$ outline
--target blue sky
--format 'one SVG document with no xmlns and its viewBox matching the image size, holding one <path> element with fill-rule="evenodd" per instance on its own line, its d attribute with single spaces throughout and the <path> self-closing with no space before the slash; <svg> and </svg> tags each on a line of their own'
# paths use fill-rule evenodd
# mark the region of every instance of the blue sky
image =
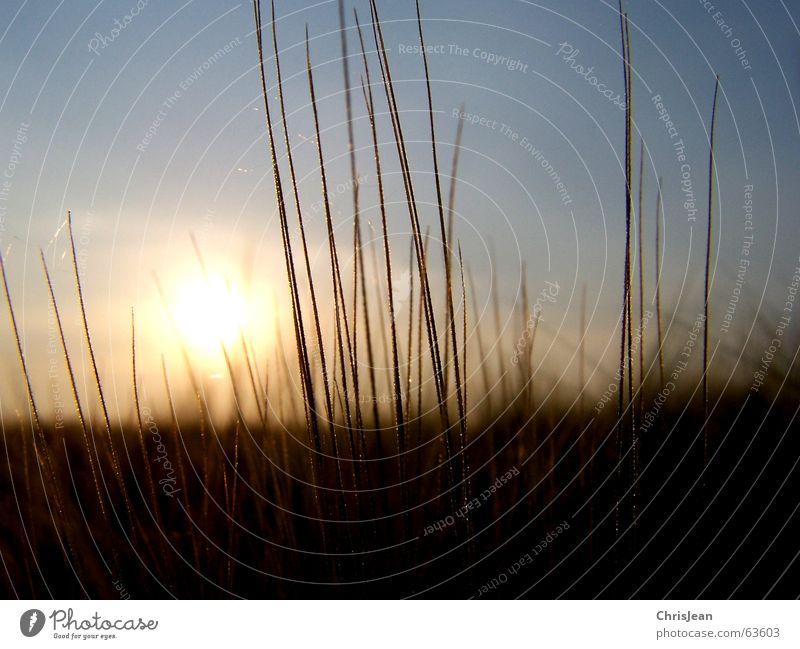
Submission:
<svg viewBox="0 0 800 649">
<path fill-rule="evenodd" d="M 127 342 L 120 333 L 133 305 L 148 319 L 158 310 L 153 271 L 167 284 L 197 270 L 188 236 L 193 231 L 213 265 L 285 303 L 282 258 L 265 134 L 250 3 L 193 1 L 182 4 L 127 0 L 46 3 L 8 1 L 5 14 L 12 21 L 0 30 L 0 164 L 11 174 L 0 204 L 0 240 L 16 295 L 24 296 L 27 331 L 41 334 L 43 292 L 36 254 L 44 247 L 60 289 L 70 290 L 62 224 L 68 208 L 82 233 L 87 295 L 108 355 Z M 421 3 L 431 73 L 439 155 L 447 188 L 457 122 L 465 117 L 456 195 L 457 231 L 483 307 L 488 301 L 491 271 L 498 273 L 502 302 L 509 312 L 519 296 L 523 266 L 532 296 L 552 280 L 562 291 L 544 319 L 554 360 L 568 358 L 577 335 L 578 296 L 586 285 L 597 359 L 614 356 L 624 249 L 624 113 L 586 78 L 620 94 L 622 88 L 617 4 L 602 1 L 440 0 Z M 701 304 L 707 190 L 708 130 L 715 73 L 721 77 L 717 135 L 714 316 L 718 324 L 735 283 L 745 229 L 744 192 L 753 185 L 754 242 L 746 277 L 747 304 L 738 310 L 733 330 L 739 341 L 752 327 L 759 303 L 779 304 L 799 258 L 798 180 L 800 133 L 797 111 L 800 2 L 760 3 L 730 0 L 669 3 L 648 0 L 628 3 L 634 71 L 635 167 L 641 136 L 647 147 L 643 218 L 648 300 L 652 294 L 656 178 L 664 178 L 664 301 L 677 320 L 691 323 Z M 304 29 L 308 25 L 337 234 L 349 246 L 352 215 L 336 2 L 278 2 L 276 8 L 290 130 L 313 250 L 324 273 L 326 253 L 303 48 Z M 414 171 L 424 222 L 437 227 L 421 59 L 409 49 L 418 44 L 413 1 L 378 2 Z M 408 222 L 381 89 L 375 88 L 398 267 L 407 269 Z M 363 102 L 359 90 L 353 95 L 358 162 L 365 218 L 376 225 L 376 184 Z M 356 85 L 362 72 L 350 1 L 347 16 L 352 78 Z M 697 207 L 696 222 L 687 217 L 684 164 Z M 676 129 L 671 138 L 652 100 L 658 94 Z M 156 325 L 142 335 L 156 347 L 161 333 Z M 507 335 L 515 339 L 519 323 L 509 315 Z M 368 23 L 368 4 L 356 2 L 362 22 Z M 678 160 L 675 142 L 684 142 L 686 160 Z M 487 252 L 494 248 L 497 264 L 493 269 Z M 564 184 L 559 194 L 552 173 Z M 375 57 L 370 74 L 378 80 Z"/>
</svg>

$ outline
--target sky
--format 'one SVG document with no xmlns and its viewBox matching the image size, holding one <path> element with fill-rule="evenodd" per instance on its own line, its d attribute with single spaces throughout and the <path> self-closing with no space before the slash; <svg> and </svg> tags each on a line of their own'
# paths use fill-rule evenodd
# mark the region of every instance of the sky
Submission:
<svg viewBox="0 0 800 649">
<path fill-rule="evenodd" d="M 76 351 L 81 343 L 64 217 L 71 210 L 88 314 L 101 364 L 120 403 L 127 402 L 131 308 L 137 316 L 143 371 L 158 373 L 160 353 L 175 355 L 157 286 L 162 283 L 168 310 L 179 310 L 202 289 L 202 273 L 190 239 L 193 234 L 208 269 L 226 285 L 203 319 L 244 308 L 258 351 L 268 357 L 288 319 L 288 299 L 258 70 L 252 6 L 248 3 L 191 0 L 183 4 L 127 0 L 44 3 L 7 0 L 0 30 L 0 241 L 27 354 L 45 369 L 53 331 L 38 254 L 43 249 Z M 557 284 L 556 299 L 547 300 L 542 317 L 541 363 L 557 374 L 574 369 L 582 296 L 586 292 L 590 372 L 603 386 L 617 350 L 625 233 L 623 77 L 617 4 L 603 1 L 423 0 L 420 6 L 428 58 L 442 183 L 449 192 L 456 131 L 463 124 L 455 197 L 456 231 L 477 297 L 469 317 L 490 329 L 492 275 L 499 291 L 504 332 L 492 349 L 506 356 L 524 330 L 515 311 L 526 283 L 531 301 Z M 663 183 L 662 297 L 667 328 L 679 344 L 702 307 L 708 195 L 709 129 L 716 74 L 720 80 L 716 128 L 711 332 L 721 346 L 719 377 L 744 344 L 758 357 L 765 335 L 774 329 L 800 256 L 798 88 L 800 84 L 800 2 L 735 0 L 664 2 L 628 1 L 633 74 L 635 198 L 638 203 L 640 141 L 644 143 L 643 231 L 646 302 L 652 306 L 655 286 L 655 226 L 658 178 Z M 345 266 L 351 269 L 352 201 L 337 2 L 276 2 L 275 10 L 290 134 L 315 271 L 326 282 L 327 245 L 305 65 L 304 36 L 308 29 L 334 223 Z M 423 223 L 439 228 L 425 89 L 413 1 L 378 1 Z M 362 0 L 345 2 L 357 161 L 366 241 L 376 240 L 380 219 L 369 126 L 360 87 L 363 71 L 352 8 L 367 27 L 370 7 Z M 395 269 L 409 276 L 408 217 L 370 30 L 365 28 L 384 166 Z M 9 326 L 2 324 L 3 394 L 21 396 Z M 277 112 L 271 40 L 266 37 L 269 96 Z M 733 296 L 741 295 L 728 329 L 721 327 Z M 223 370 L 219 356 L 208 361 L 207 376 L 218 376 Z M 748 269 L 736 279 L 745 255 Z M 736 370 L 752 375 L 752 363 Z"/>
</svg>

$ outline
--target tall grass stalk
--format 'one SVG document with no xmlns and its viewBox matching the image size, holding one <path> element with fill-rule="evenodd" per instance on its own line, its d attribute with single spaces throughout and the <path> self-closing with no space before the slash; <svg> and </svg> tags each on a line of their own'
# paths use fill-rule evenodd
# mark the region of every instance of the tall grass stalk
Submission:
<svg viewBox="0 0 800 649">
<path fill-rule="evenodd" d="M 30 478 L 30 473 L 28 445 L 28 432 L 20 413 L 16 410 L 22 446 L 23 483 L 27 497 L 27 526 L 23 524 L 23 535 L 31 551 L 31 555 L 38 574 L 43 580 L 48 594 L 52 599 L 52 593 L 45 579 L 38 559 L 39 553 L 39 548 L 34 521 L 33 498 L 32 484 Z M 37 591 L 35 587 L 27 553 L 24 555 L 26 574 L 31 594 L 36 598 Z M 16 499 L 16 488 L 12 478 L 11 487 Z M 8 451 L 4 435 L 4 443 L 6 454 Z M 20 521 L 23 516 L 20 512 Z M 15 589 L 14 595 L 18 596 Z"/>
<path fill-rule="evenodd" d="M 108 524 L 108 518 L 105 506 L 105 502 L 100 485 L 96 463 L 98 452 L 93 436 L 90 445 L 90 435 L 83 412 L 72 364 L 66 344 L 66 339 L 61 318 L 50 275 L 43 252 L 40 249 L 40 257 L 45 278 L 54 313 L 60 341 L 72 393 L 81 430 L 89 466 L 98 502 L 99 510 L 104 521 Z"/>
<path fill-rule="evenodd" d="M 458 120 L 455 139 L 453 147 L 453 151 L 447 209 L 447 242 L 452 242 L 454 235 L 455 207 L 455 198 L 460 149 L 463 132 L 463 128 L 465 120 Z M 445 336 L 444 361 L 445 368 L 449 367 L 450 343 L 450 337 Z M 448 394 L 448 381 L 449 373 L 445 371 L 444 380 L 445 393 Z M 447 317 L 447 321 L 450 322 L 450 309 L 452 300 L 446 301 Z M 445 260 L 445 264 L 451 264 L 452 255 L 448 254 Z M 465 108 L 463 102 L 460 107 L 460 114 L 464 114 Z"/>
<path fill-rule="evenodd" d="M 704 285 L 704 321 L 703 344 L 703 377 L 702 381 L 703 399 L 703 466 L 706 466 L 708 458 L 708 369 L 708 347 L 710 284 L 710 276 L 712 256 L 713 195 L 714 191 L 714 150 L 717 102 L 719 87 L 719 75 L 716 75 L 712 107 L 709 140 L 708 189 L 708 211 Z"/>
<path fill-rule="evenodd" d="M 112 428 L 92 344 L 79 272 L 76 248 L 75 244 L 71 212 L 67 212 L 67 226 L 73 265 L 75 283 L 81 315 L 81 321 L 86 344 L 89 354 L 94 379 L 102 410 L 107 436 L 107 440 L 111 457 L 113 470 L 122 494 L 127 512 L 132 536 L 136 537 L 136 531 L 133 519 L 133 510 L 113 441 Z"/>
<path fill-rule="evenodd" d="M 366 85 L 362 84 L 362 89 L 370 126 L 375 164 L 378 189 L 378 197 L 381 219 L 381 230 L 383 246 L 387 292 L 388 321 L 390 329 L 392 373 L 392 380 L 395 410 L 394 415 L 399 448 L 401 441 L 405 441 L 405 420 L 403 409 L 402 389 L 400 375 L 393 279 L 392 274 L 391 251 L 390 249 L 382 168 L 375 116 L 375 107 L 369 65 L 364 44 L 363 35 L 357 14 L 355 14 L 356 25 L 360 44 L 366 80 Z M 410 348 L 409 350 L 409 369 L 410 367 Z"/>
<path fill-rule="evenodd" d="M 283 82 L 280 61 L 280 53 L 277 41 L 277 36 L 274 1 L 271 3 L 272 19 L 272 36 L 275 59 L 277 94 L 284 142 L 289 169 L 291 187 L 293 195 L 307 281 L 309 286 L 309 291 L 316 338 L 316 344 L 319 355 L 326 410 L 326 415 L 330 425 L 330 434 L 334 435 L 331 397 L 329 379 L 315 286 L 311 267 L 304 221 L 303 219 L 292 150 L 288 132 L 288 127 L 283 90 Z"/>
<path fill-rule="evenodd" d="M 467 423 L 468 404 L 467 399 L 467 360 L 466 355 L 468 306 L 466 292 L 465 278 L 463 258 L 460 240 L 457 243 L 461 291 L 462 309 L 462 345 L 461 349 L 462 369 L 462 374 L 456 377 L 460 384 L 458 388 L 461 393 L 464 412 L 463 416 L 462 454 L 462 480 L 465 486 L 464 497 L 465 502 L 470 491 L 469 484 L 469 468 L 467 457 L 468 428 Z"/>
<path fill-rule="evenodd" d="M 500 312 L 500 301 L 499 290 L 497 282 L 498 268 L 496 256 L 493 246 L 490 241 L 491 286 L 491 292 L 496 344 L 502 343 L 503 331 Z M 507 384 L 507 375 L 506 358 L 505 354 L 501 353 L 497 355 L 498 357 L 498 369 L 500 378 L 501 392 L 501 401 L 504 405 L 508 403 Z"/>
<path fill-rule="evenodd" d="M 420 446 L 422 434 L 423 408 L 422 388 L 423 384 L 423 334 L 424 304 L 424 297 L 420 288 L 417 304 L 416 341 L 417 376 L 416 379 L 416 429 L 417 439 L 416 446 Z M 427 241 L 427 231 L 426 233 L 426 243 Z"/>
<path fill-rule="evenodd" d="M 44 489 L 46 501 L 50 516 L 54 523 L 54 530 L 60 546 L 80 582 L 79 574 L 81 563 L 72 540 L 71 528 L 65 510 L 65 500 L 58 482 L 53 461 L 48 446 L 32 387 L 28 368 L 23 349 L 9 288 L 2 254 L 0 254 L 0 270 L 5 298 L 8 309 L 18 356 L 25 382 L 27 397 L 36 437 L 34 439 L 34 448 L 43 488 L 46 484 L 50 486 L 55 507 L 54 514 L 46 489 Z M 42 474 L 42 467 L 46 471 L 46 477 Z M 38 436 L 38 447 L 35 441 Z"/>
<path fill-rule="evenodd" d="M 144 440 L 143 426 L 138 387 L 136 357 L 136 338 L 135 317 L 133 307 L 131 310 L 131 368 L 133 400 L 136 417 L 138 439 L 144 465 L 146 481 L 151 501 L 154 519 L 160 529 L 164 528 L 156 493 L 155 484 L 153 479 L 150 460 Z"/>
<path fill-rule="evenodd" d="M 443 262 L 445 266 L 445 272 L 447 311 L 449 320 L 446 326 L 449 331 L 452 348 L 457 403 L 460 427 L 461 443 L 463 447 L 466 443 L 465 414 L 463 397 L 460 387 L 460 371 L 457 335 L 453 302 L 453 290 L 452 267 L 448 236 L 448 228 L 445 221 L 436 142 L 435 122 L 429 69 L 423 33 L 419 0 L 415 0 L 421 55 L 424 68 L 428 107 L 428 115 L 430 127 L 433 167 L 442 246 Z M 446 400 L 449 394 L 445 391 L 444 396 Z M 443 372 L 447 373 L 446 364 Z"/>
<path fill-rule="evenodd" d="M 370 323 L 369 303 L 366 279 L 364 249 L 361 228 L 360 225 L 357 232 L 358 239 L 357 244 L 357 251 L 358 265 L 361 270 L 360 277 L 360 292 L 364 322 L 366 352 L 368 368 L 367 372 L 371 395 L 376 396 L 378 392 L 375 363 L 375 355 L 372 334 L 372 327 Z M 377 399 L 372 399 L 372 417 L 374 430 L 380 430 L 380 417 Z"/>
<path fill-rule="evenodd" d="M 620 504 L 619 499 L 622 488 L 622 474 L 623 454 L 625 446 L 624 394 L 626 367 L 630 367 L 629 346 L 631 267 L 631 221 L 632 203 L 631 188 L 632 184 L 631 163 L 631 143 L 632 121 L 630 61 L 627 14 L 623 10 L 622 0 L 619 0 L 619 8 L 622 58 L 624 78 L 624 94 L 626 103 L 625 114 L 625 156 L 624 160 L 625 184 L 625 228 L 626 232 L 623 289 L 623 303 L 621 319 L 621 329 L 618 398 L 618 414 L 616 426 L 617 452 L 617 499 L 615 509 L 615 534 L 618 539 L 620 531 Z"/>
<path fill-rule="evenodd" d="M 661 293 L 661 272 L 662 250 L 661 232 L 662 210 L 662 178 L 658 178 L 658 189 L 656 203 L 655 267 L 656 301 L 656 310 L 658 345 L 659 383 L 659 392 L 663 391 L 664 387 L 664 367 L 663 344 L 662 316 Z"/>
<path fill-rule="evenodd" d="M 644 281 L 645 273 L 643 235 L 643 203 L 645 172 L 644 160 L 645 150 L 644 140 L 640 138 L 639 180 L 637 214 L 637 244 L 638 264 L 639 320 L 638 324 L 639 336 L 638 363 L 639 367 L 638 406 L 637 420 L 641 423 L 644 413 L 645 371 L 644 373 L 645 356 Z M 632 433 L 632 524 L 636 524 L 639 483 L 640 449 L 639 430 L 634 426 Z"/>
<path fill-rule="evenodd" d="M 317 486 L 320 473 L 317 467 L 317 456 L 321 456 L 321 441 L 319 432 L 318 415 L 308 355 L 308 347 L 303 323 L 302 312 L 296 278 L 294 259 L 287 219 L 281 178 L 276 149 L 268 95 L 264 57 L 260 0 L 253 0 L 257 50 L 262 95 L 272 170 L 280 223 L 289 290 L 291 298 L 293 322 L 295 331 L 296 348 L 304 400 L 304 410 L 308 432 L 315 451 L 308 454 L 313 483 Z M 315 504 L 320 520 L 323 506 L 320 500 L 319 491 L 316 487 L 313 491 Z M 319 526 L 323 547 L 327 547 L 325 527 L 321 521 Z M 336 566 L 332 563 L 331 568 L 335 576 Z"/>
<path fill-rule="evenodd" d="M 451 449 L 449 416 L 446 405 L 446 396 L 443 391 L 442 368 L 434 311 L 431 297 L 426 258 L 422 238 L 416 201 L 399 112 L 391 76 L 391 69 L 389 63 L 380 20 L 375 0 L 370 0 L 373 22 L 373 34 L 378 52 L 384 89 L 391 119 L 395 142 L 403 176 L 406 201 L 415 242 L 420 280 L 420 287 L 424 304 L 426 329 L 440 416 L 447 446 Z"/>
<path fill-rule="evenodd" d="M 251 390 L 253 394 L 254 401 L 259 421 L 262 427 L 262 432 L 266 434 L 266 409 L 262 408 L 263 388 L 258 384 L 257 373 L 255 366 L 255 357 L 251 358 L 251 351 L 248 347 L 243 331 L 240 327 L 239 336 L 239 340 Z"/>
<path fill-rule="evenodd" d="M 316 290 L 311 266 L 294 162 L 288 131 L 288 122 L 285 107 L 280 59 L 280 51 L 278 45 L 274 0 L 271 3 L 271 26 L 275 63 L 280 118 L 284 143 L 289 167 L 290 179 L 302 249 L 303 259 L 309 289 L 317 348 L 321 370 L 329 437 L 333 446 L 336 465 L 336 475 L 340 507 L 346 510 L 341 461 L 338 451 L 336 426 L 335 405 L 333 400 L 331 382 L 334 378 L 328 376 L 324 341 L 321 328 Z M 324 479 L 324 467 L 321 454 L 322 442 L 318 432 L 315 451 L 320 454 L 319 465 L 320 479 Z M 307 347 L 304 351 L 309 386 L 305 390 L 314 390 L 311 380 L 312 369 Z M 291 236 L 287 227 L 287 239 L 290 244 Z M 299 321 L 303 332 L 302 314 Z M 300 300 L 298 289 L 297 295 L 298 305 Z M 266 105 L 268 101 L 266 94 L 264 100 Z M 296 277 L 294 283 L 297 290 Z"/>
<path fill-rule="evenodd" d="M 409 413 L 411 409 L 414 361 L 413 334 L 413 328 L 415 321 L 415 291 L 414 274 L 411 270 L 414 264 L 414 254 L 413 239 L 409 239 L 409 254 L 408 258 L 409 278 L 408 311 L 407 344 L 407 362 L 406 391 L 405 418 L 407 422 L 410 417 Z M 421 367 L 421 358 L 419 362 Z"/>
<path fill-rule="evenodd" d="M 284 253 L 291 302 L 299 369 L 302 381 L 307 427 L 316 451 L 320 452 L 320 439 L 312 380 L 308 357 L 308 351 L 296 278 L 294 260 L 289 229 L 286 216 L 285 204 L 268 97 L 262 35 L 263 29 L 261 14 L 260 0 L 254 0 L 257 48 L 267 131 L 270 154 Z M 315 462 L 312 454 L 311 459 L 313 466 Z"/>
<path fill-rule="evenodd" d="M 347 125 L 347 144 L 349 157 L 353 204 L 353 281 L 352 338 L 351 366 L 353 389 L 355 396 L 355 409 L 356 423 L 364 448 L 366 445 L 364 435 L 359 382 L 358 361 L 358 314 L 360 251 L 360 208 L 359 204 L 360 190 L 358 179 L 355 151 L 355 140 L 354 135 L 348 48 L 345 19 L 344 0 L 338 0 L 339 25 L 345 104 L 345 114 Z M 368 337 L 370 334 L 368 327 L 368 314 L 365 307 L 366 329 Z"/>
<path fill-rule="evenodd" d="M 306 51 L 306 65 L 320 175 L 323 204 L 328 237 L 328 242 L 334 298 L 334 315 L 336 342 L 339 354 L 341 387 L 343 394 L 343 408 L 345 416 L 347 438 L 351 458 L 355 458 L 355 447 L 353 435 L 353 424 L 348 387 L 347 374 L 348 367 L 353 368 L 352 362 L 353 356 L 344 294 L 329 198 L 326 172 L 319 123 L 319 118 L 311 59 L 308 34 L 306 29 L 305 47 Z M 351 461 L 352 476 L 356 491 L 356 497 L 360 487 L 359 472 L 359 464 Z M 338 486 L 342 493 L 342 503 L 345 517 L 347 517 L 346 503 L 343 484 Z M 337 444 L 335 448 L 337 464 L 340 458 Z M 346 358 L 344 339 L 348 353 Z"/>
<path fill-rule="evenodd" d="M 644 398 L 644 353 L 645 341 L 644 334 L 645 322 L 644 313 L 645 309 L 644 300 L 644 286 L 645 270 L 643 236 L 643 201 L 645 173 L 644 158 L 645 150 L 644 141 L 640 139 L 640 154 L 638 200 L 637 225 L 637 242 L 639 286 L 639 351 L 638 355 L 639 369 L 639 419 L 641 420 Z"/>
<path fill-rule="evenodd" d="M 448 492 L 451 499 L 451 504 L 455 511 L 455 481 L 453 471 L 453 448 L 449 418 L 443 386 L 441 357 L 436 329 L 435 314 L 431 297 L 426 256 L 422 239 L 412 178 L 396 99 L 380 20 L 375 0 L 370 0 L 373 23 L 373 35 L 379 56 L 383 84 L 392 124 L 395 142 L 404 180 L 406 200 L 417 256 L 421 295 L 423 299 L 426 329 L 436 391 L 438 407 L 447 457 Z"/>
<path fill-rule="evenodd" d="M 489 362 L 485 362 L 486 356 L 486 350 L 481 328 L 479 325 L 481 315 L 479 311 L 475 285 L 470 269 L 467 267 L 468 284 L 470 288 L 470 295 L 474 317 L 476 324 L 473 329 L 476 341 L 479 358 L 483 361 L 479 365 L 481 369 L 483 386 L 483 400 L 486 405 L 486 411 L 490 413 L 494 412 L 492 397 L 492 385 L 490 375 Z M 492 435 L 492 429 L 490 428 L 487 434 Z M 491 441 L 489 447 L 493 448 Z"/>
<path fill-rule="evenodd" d="M 468 308 L 463 257 L 460 241 L 457 242 L 462 306 L 462 346 L 461 350 L 462 368 L 462 376 L 456 376 L 456 380 L 461 384 L 457 387 L 462 395 L 464 413 L 463 418 L 463 428 L 464 434 L 462 440 L 461 456 L 462 460 L 461 466 L 462 470 L 462 501 L 466 505 L 472 492 L 469 456 L 467 416 L 468 412 L 467 389 L 467 354 Z M 469 510 L 465 514 L 467 545 L 467 555 L 468 565 L 475 565 L 475 550 L 473 536 L 473 522 Z M 471 575 L 469 579 L 470 591 L 472 584 Z"/>
<path fill-rule="evenodd" d="M 636 410 L 634 406 L 634 370 L 633 347 L 633 294 L 632 290 L 633 278 L 633 249 L 632 230 L 633 224 L 629 220 L 628 227 L 628 237 L 627 274 L 628 278 L 627 297 L 627 351 L 628 400 L 630 415 L 630 432 L 631 444 L 636 433 Z M 630 33 L 630 24 L 627 12 L 625 18 L 625 32 L 627 59 L 628 63 L 626 67 L 629 92 L 627 98 L 626 106 L 630 116 L 630 126 L 627 137 L 627 158 L 626 163 L 628 175 L 629 192 L 632 192 L 632 185 L 633 143 L 632 139 L 633 125 L 633 96 Z M 633 209 L 631 205 L 630 215 L 632 216 Z"/>
</svg>

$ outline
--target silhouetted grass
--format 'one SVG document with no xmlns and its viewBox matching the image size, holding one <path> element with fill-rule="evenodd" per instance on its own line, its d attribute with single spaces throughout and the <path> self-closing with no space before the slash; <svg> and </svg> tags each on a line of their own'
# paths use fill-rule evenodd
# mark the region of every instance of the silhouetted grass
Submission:
<svg viewBox="0 0 800 649">
<path fill-rule="evenodd" d="M 658 181 L 654 260 L 658 342 L 645 347 L 644 144 L 640 153 L 637 225 L 633 223 L 631 42 L 628 17 L 619 3 L 625 98 L 625 250 L 623 278 L 617 407 L 599 411 L 584 404 L 595 393 L 586 370 L 593 362 L 585 283 L 580 300 L 576 375 L 540 366 L 540 317 L 527 292 L 535 280 L 523 268 L 520 303 L 513 306 L 510 332 L 504 329 L 495 253 L 486 319 L 453 221 L 462 122 L 456 134 L 448 202 L 444 203 L 436 139 L 434 87 L 426 59 L 420 5 L 415 8 L 426 101 L 435 205 L 429 211 L 418 198 L 421 181 L 410 159 L 377 4 L 371 0 L 367 40 L 355 12 L 361 93 L 352 98 L 344 3 L 339 3 L 349 175 L 353 184 L 353 285 L 343 277 L 327 181 L 328 147 L 323 141 L 308 32 L 305 39 L 306 71 L 324 213 L 329 281 L 315 283 L 287 118 L 274 6 L 270 7 L 275 87 L 266 73 L 261 4 L 253 1 L 267 146 L 274 186 L 292 331 L 286 338 L 277 324 L 270 360 L 260 358 L 243 330 L 232 345 L 221 344 L 231 408 L 223 415 L 212 415 L 193 355 L 179 338 L 177 377 L 161 357 L 162 388 L 153 403 L 140 402 L 141 320 L 131 316 L 131 356 L 123 373 L 132 393 L 132 415 L 111 419 L 98 368 L 78 265 L 70 213 L 67 217 L 74 287 L 96 404 L 83 401 L 59 306 L 44 254 L 42 264 L 74 403 L 74 415 L 60 424 L 42 416 L 1 256 L 4 292 L 30 417 L 19 416 L 18 433 L 2 420 L 5 462 L 0 470 L 0 514 L 19 535 L 0 536 L 6 591 L 20 597 L 116 597 L 115 581 L 135 597 L 345 597 L 416 596 L 644 597 L 789 593 L 799 568 L 783 560 L 797 551 L 782 526 L 795 491 L 798 445 L 790 366 L 774 366 L 774 393 L 744 397 L 748 386 L 731 387 L 709 413 L 708 316 L 705 323 L 702 369 L 691 375 L 703 384 L 702 408 L 688 385 L 676 390 L 658 414 L 659 427 L 643 425 L 656 391 L 645 369 L 658 363 L 660 391 L 686 324 L 672 337 L 662 329 L 662 190 Z M 370 241 L 362 240 L 362 201 L 355 149 L 354 113 L 364 108 L 377 182 L 375 208 L 381 221 Z M 566 520 L 570 528 L 490 596 L 477 590 L 535 548 Z M 704 313 L 709 314 L 716 81 L 710 136 L 708 237 L 705 261 Z M 396 259 L 409 254 L 408 320 L 401 323 Z M 639 256 L 639 323 L 638 378 L 633 359 L 634 249 Z M 430 272 L 430 227 L 438 224 L 444 279 Z M 403 209 L 395 214 L 388 203 L 391 164 L 398 166 Z M 408 219 L 409 239 L 393 245 L 392 218 Z M 517 368 L 508 339 L 530 330 Z M 364 247 L 372 254 L 375 291 L 368 289 Z M 700 434 L 704 441 L 702 474 L 692 451 Z M 699 549 L 733 561 L 696 561 Z M 286 192 L 294 202 L 297 228 L 290 227 Z M 613 373 L 598 363 L 593 372 L 605 383 Z M 201 249 L 192 241 L 202 275 L 208 277 Z M 741 565 L 759 565 L 741 584 Z M 168 316 L 169 304 L 157 279 L 156 287 Z M 730 522 L 729 532 L 720 535 L 720 520 Z M 755 524 L 772 534 L 750 535 Z"/>
</svg>

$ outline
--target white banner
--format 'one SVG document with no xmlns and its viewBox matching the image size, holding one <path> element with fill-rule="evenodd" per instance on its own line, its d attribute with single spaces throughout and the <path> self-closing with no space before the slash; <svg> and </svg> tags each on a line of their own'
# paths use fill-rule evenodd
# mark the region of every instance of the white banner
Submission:
<svg viewBox="0 0 800 649">
<path fill-rule="evenodd" d="M 253 645 L 283 647 L 411 648 L 428 647 L 507 647 L 578 646 L 619 647 L 696 646 L 799 647 L 798 602 L 728 601 L 483 601 L 479 602 L 425 601 L 384 602 L 376 601 L 74 601 L 5 601 L 0 604 L 0 647 L 97 646 L 161 648 L 185 647 L 187 642 L 208 646 L 236 647 Z"/>
</svg>

